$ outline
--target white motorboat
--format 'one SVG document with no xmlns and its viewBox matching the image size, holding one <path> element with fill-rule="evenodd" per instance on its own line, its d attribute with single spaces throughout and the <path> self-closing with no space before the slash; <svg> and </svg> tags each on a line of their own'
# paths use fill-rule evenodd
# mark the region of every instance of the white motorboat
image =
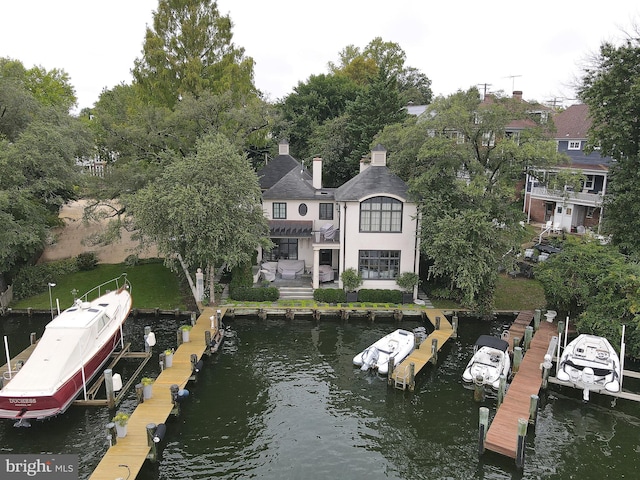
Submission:
<svg viewBox="0 0 640 480">
<path fill-rule="evenodd" d="M 509 346 L 508 342 L 500 338 L 489 335 L 481 335 L 477 340 L 474 346 L 474 354 L 468 363 L 462 375 L 463 381 L 469 383 L 478 381 L 497 390 L 499 388 L 500 376 L 503 375 L 508 378 L 511 366 L 511 362 L 508 350 Z"/>
<path fill-rule="evenodd" d="M 610 392 L 618 392 L 620 388 L 620 370 L 621 366 L 618 354 L 606 338 L 587 334 L 581 334 L 567 345 L 560 357 L 556 376 L 558 380 L 571 383 L 576 388 L 583 389 L 585 402 L 589 399 L 589 390 L 599 391 L 604 389 Z"/>
<path fill-rule="evenodd" d="M 122 347 L 122 326 L 129 314 L 132 306 L 129 281 L 123 276 L 96 287 L 76 301 L 71 307 L 58 314 L 46 327 L 42 337 L 25 363 L 19 370 L 5 372 L 4 386 L 0 391 L 0 418 L 14 419 L 24 426 L 28 426 L 27 419 L 43 419 L 63 413 L 71 404 L 81 391 L 86 390 L 87 384 L 101 369 L 118 346 Z M 116 287 L 111 292 L 105 288 Z"/>
<path fill-rule="evenodd" d="M 389 359 L 393 357 L 396 366 L 409 355 L 415 346 L 415 334 L 411 331 L 398 329 L 393 332 L 383 337 L 368 347 L 353 358 L 354 365 L 359 366 L 363 371 L 370 370 L 377 370 L 380 375 L 387 375 Z"/>
</svg>

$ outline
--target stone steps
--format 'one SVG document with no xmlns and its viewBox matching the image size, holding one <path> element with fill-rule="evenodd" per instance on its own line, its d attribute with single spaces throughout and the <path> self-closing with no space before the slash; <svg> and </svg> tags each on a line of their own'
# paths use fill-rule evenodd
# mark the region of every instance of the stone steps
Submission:
<svg viewBox="0 0 640 480">
<path fill-rule="evenodd" d="M 313 299 L 313 291 L 314 291 L 312 287 L 286 287 L 282 286 L 284 287 L 279 287 L 280 294 L 279 298 L 283 300 L 306 299 Z"/>
</svg>

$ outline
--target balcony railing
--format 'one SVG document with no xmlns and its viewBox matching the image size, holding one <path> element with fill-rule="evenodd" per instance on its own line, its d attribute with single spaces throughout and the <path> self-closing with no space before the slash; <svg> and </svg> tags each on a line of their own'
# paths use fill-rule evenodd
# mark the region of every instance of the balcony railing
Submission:
<svg viewBox="0 0 640 480">
<path fill-rule="evenodd" d="M 601 206 L 603 198 L 602 194 L 597 194 L 549 189 L 545 187 L 533 187 L 531 190 L 532 197 L 546 199 L 560 202 L 566 199 L 578 204 L 589 206 Z"/>
<path fill-rule="evenodd" d="M 313 243 L 328 244 L 340 244 L 340 230 L 335 228 L 329 235 L 325 235 L 325 232 L 321 231 L 313 231 L 312 234 Z"/>
</svg>

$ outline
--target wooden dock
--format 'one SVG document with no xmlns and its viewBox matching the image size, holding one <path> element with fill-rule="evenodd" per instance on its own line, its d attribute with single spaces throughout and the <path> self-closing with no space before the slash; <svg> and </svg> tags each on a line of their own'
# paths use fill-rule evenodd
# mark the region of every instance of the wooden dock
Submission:
<svg viewBox="0 0 640 480">
<path fill-rule="evenodd" d="M 419 345 L 398 365 L 394 369 L 391 375 L 390 382 L 396 388 L 404 390 L 408 389 L 413 391 L 415 384 L 414 378 L 421 370 L 424 366 L 432 360 L 432 343 L 435 338 L 437 341 L 437 350 L 440 350 L 444 344 L 454 333 L 451 323 L 447 319 L 442 310 L 429 308 L 424 310 L 427 317 L 436 329 Z M 413 372 L 411 372 L 411 365 L 413 365 Z M 439 328 L 436 327 L 439 322 Z"/>
<path fill-rule="evenodd" d="M 509 352 L 513 353 L 514 346 L 515 346 L 522 345 L 524 338 L 526 327 L 530 326 L 534 316 L 534 313 L 530 311 L 521 311 L 518 315 L 508 330 L 509 334 L 509 338 L 505 340 L 509 341 Z M 514 338 L 520 339 L 519 340 L 516 345 L 514 345 Z"/>
<path fill-rule="evenodd" d="M 486 435 L 485 445 L 486 449 L 515 459 L 517 454 L 518 432 L 518 419 L 529 419 L 530 395 L 538 395 L 542 382 L 542 372 L 540 366 L 543 362 L 552 338 L 557 335 L 557 323 L 551 323 L 544 321 L 540 321 L 540 327 L 534 335 L 529 348 L 526 352 L 518 370 L 506 393 L 503 403 L 499 407 Z M 533 314 L 529 312 L 520 312 L 523 316 L 531 314 L 530 322 Z"/>
<path fill-rule="evenodd" d="M 205 350 L 205 331 L 210 331 L 213 339 L 217 332 L 212 329 L 210 317 L 216 315 L 216 311 L 210 307 L 206 307 L 191 330 L 189 342 L 181 344 L 175 352 L 172 367 L 163 370 L 153 384 L 153 397 L 138 405 L 130 417 L 127 427 L 127 437 L 117 439 L 117 444 L 109 448 L 91 476 L 90 480 L 112 480 L 119 476 L 127 478 L 135 479 L 143 465 L 150 451 L 147 435 L 147 425 L 152 423 L 158 425 L 166 421 L 174 407 L 172 401 L 170 389 L 172 385 L 178 385 L 181 389 L 186 385 L 192 374 L 191 354 L 195 354 L 199 360 Z M 128 478 L 126 469 L 119 465 L 126 465 L 131 473 Z M 223 317 L 225 310 L 221 308 Z"/>
</svg>

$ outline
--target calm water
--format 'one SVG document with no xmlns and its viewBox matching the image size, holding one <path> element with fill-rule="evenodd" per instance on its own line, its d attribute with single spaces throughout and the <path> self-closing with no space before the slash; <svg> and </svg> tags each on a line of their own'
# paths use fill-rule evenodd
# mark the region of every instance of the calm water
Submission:
<svg viewBox="0 0 640 480">
<path fill-rule="evenodd" d="M 640 464 L 640 405 L 619 399 L 613 407 L 611 398 L 593 394 L 590 404 L 583 404 L 580 391 L 555 387 L 542 394 L 538 425 L 528 430 L 525 471 L 517 471 L 513 460 L 489 453 L 477 459 L 478 403 L 474 402 L 472 392 L 461 385 L 460 376 L 471 354 L 473 342 L 481 333 L 501 333 L 504 319 L 490 323 L 461 319 L 458 339 L 450 340 L 440 353 L 437 367 L 430 366 L 420 375 L 415 394 L 388 389 L 384 380 L 353 367 L 352 356 L 397 326 L 392 322 L 332 321 L 317 323 L 299 318 L 294 321 L 239 319 L 226 322 L 231 331 L 218 355 L 207 360 L 197 383 L 188 385 L 191 395 L 184 405 L 181 417 L 169 420 L 167 440 L 160 463 L 146 465 L 137 479 L 369 479 L 570 479 L 637 478 Z M 0 450 L 4 453 L 70 453 L 80 455 L 80 478 L 88 478 L 106 449 L 104 426 L 114 413 L 105 408 L 73 408 L 64 415 L 51 421 L 36 423 L 29 429 L 15 429 L 10 422 L 0 422 Z M 175 330 L 181 321 L 174 318 L 129 319 L 126 333 L 137 349 L 141 349 L 143 325 L 152 325 L 159 339 L 156 351 L 175 344 Z M 39 335 L 47 319 L 4 318 L 0 322 L 16 352 L 28 342 L 28 333 L 36 330 Z M 120 408 L 130 411 L 136 406 L 132 393 Z M 149 362 L 146 374 L 157 375 L 156 361 Z M 625 379 L 626 386 L 640 392 L 640 385 Z M 495 399 L 488 399 L 484 404 L 494 413 Z M 403 329 L 419 326 L 418 322 L 402 322 Z M 118 370 L 126 377 L 133 365 Z M 114 478 L 125 472 L 114 472 Z"/>
</svg>

